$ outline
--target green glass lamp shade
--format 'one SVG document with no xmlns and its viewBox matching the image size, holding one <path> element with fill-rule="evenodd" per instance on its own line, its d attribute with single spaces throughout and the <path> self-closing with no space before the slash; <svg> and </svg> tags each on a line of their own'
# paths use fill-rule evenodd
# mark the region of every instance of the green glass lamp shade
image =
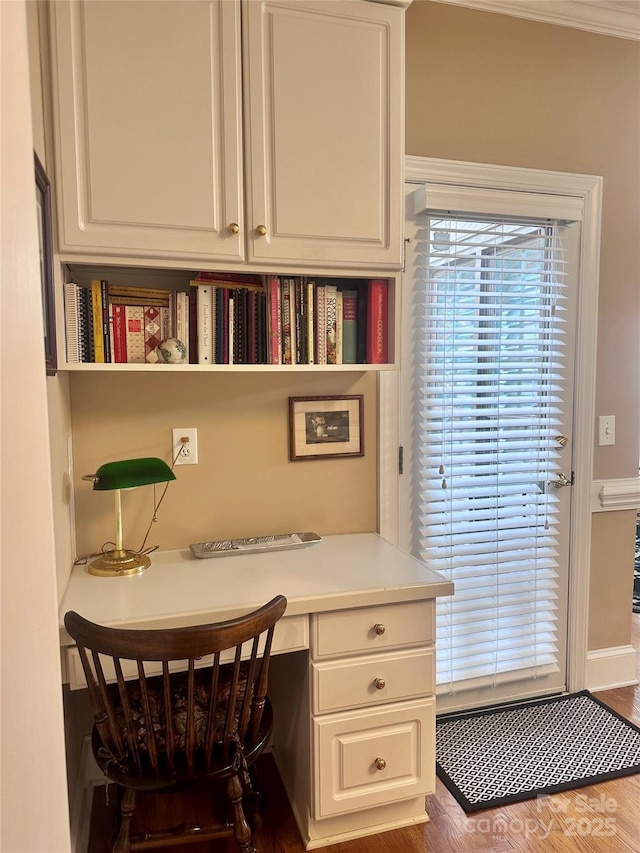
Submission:
<svg viewBox="0 0 640 853">
<path fill-rule="evenodd" d="M 133 459 L 106 463 L 99 467 L 94 476 L 94 490 L 104 490 L 125 489 L 175 480 L 175 475 L 164 461 L 158 458 L 151 457 L 147 458 Z"/>
<path fill-rule="evenodd" d="M 88 573 L 103 577 L 112 577 L 137 574 L 145 570 L 151 562 L 147 554 L 125 549 L 123 545 L 121 490 L 175 480 L 175 475 L 166 463 L 158 458 L 150 457 L 105 463 L 92 475 L 88 475 L 84 478 L 92 481 L 94 490 L 113 491 L 115 496 L 115 548 L 102 552 L 100 556 L 90 564 Z"/>
</svg>

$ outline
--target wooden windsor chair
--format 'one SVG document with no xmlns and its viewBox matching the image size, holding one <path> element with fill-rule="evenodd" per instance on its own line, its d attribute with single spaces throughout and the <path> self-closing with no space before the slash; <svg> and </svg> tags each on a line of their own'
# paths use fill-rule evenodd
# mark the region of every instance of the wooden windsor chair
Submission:
<svg viewBox="0 0 640 853">
<path fill-rule="evenodd" d="M 120 825 L 113 847 L 114 853 L 123 853 L 182 842 L 234 836 L 240 853 L 256 853 L 251 829 L 243 806 L 250 805 L 254 832 L 258 823 L 258 794 L 252 780 L 252 767 L 267 743 L 273 725 L 272 709 L 266 694 L 271 646 L 275 625 L 286 609 L 287 599 L 278 595 L 264 606 L 240 618 L 208 625 L 162 630 L 133 630 L 109 628 L 94 624 L 71 610 L 64 616 L 65 628 L 76 642 L 87 681 L 94 718 L 92 741 L 94 755 L 106 778 L 116 783 L 120 790 Z M 133 822 L 137 791 L 174 792 L 207 782 L 220 792 L 222 804 L 216 821 L 137 831 Z"/>
</svg>

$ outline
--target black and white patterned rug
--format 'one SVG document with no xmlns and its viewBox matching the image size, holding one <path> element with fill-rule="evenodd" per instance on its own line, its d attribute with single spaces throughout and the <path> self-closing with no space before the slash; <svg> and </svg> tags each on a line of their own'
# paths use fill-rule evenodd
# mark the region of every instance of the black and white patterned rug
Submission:
<svg viewBox="0 0 640 853">
<path fill-rule="evenodd" d="M 478 811 L 640 772 L 640 729 L 619 715 L 586 691 L 578 693 L 476 712 L 450 714 L 438 718 L 436 725 L 437 774 L 466 812 Z"/>
</svg>

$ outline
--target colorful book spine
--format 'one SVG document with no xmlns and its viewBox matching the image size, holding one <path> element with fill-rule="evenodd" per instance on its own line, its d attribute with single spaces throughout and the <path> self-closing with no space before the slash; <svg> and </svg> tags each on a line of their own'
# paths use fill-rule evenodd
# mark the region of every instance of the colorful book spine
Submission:
<svg viewBox="0 0 640 853">
<path fill-rule="evenodd" d="M 387 342 L 388 281 L 380 279 L 374 279 L 369 282 L 368 295 L 367 338 L 367 363 L 374 364 L 383 364 L 388 362 Z"/>
<path fill-rule="evenodd" d="M 183 291 L 178 291 L 176 295 L 176 313 L 175 334 L 176 338 L 184 344 L 187 351 L 187 356 L 186 360 L 188 363 L 190 354 L 189 337 L 189 319 L 188 294 Z"/>
<path fill-rule="evenodd" d="M 198 285 L 204 282 L 214 286 L 226 286 L 235 289 L 243 287 L 251 289 L 262 290 L 263 286 L 262 276 L 258 273 L 244 273 L 212 271 L 202 271 L 197 273 L 192 281 L 193 285 Z"/>
<path fill-rule="evenodd" d="M 220 363 L 229 364 L 229 328 L 230 296 L 230 291 L 227 287 L 222 290 L 222 321 L 221 328 L 222 338 L 221 349 L 222 359 Z"/>
<path fill-rule="evenodd" d="M 81 341 L 82 347 L 81 360 L 87 363 L 91 363 L 95 361 L 94 348 L 94 338 L 92 318 L 92 308 L 90 288 L 84 286 L 80 288 L 80 298 L 82 314 L 81 328 L 84 329 L 84 340 Z"/>
<path fill-rule="evenodd" d="M 104 359 L 105 363 L 110 363 L 112 360 L 111 330 L 110 326 L 109 303 L 109 289 L 107 280 L 100 280 L 101 292 L 102 325 L 103 335 L 103 339 Z"/>
<path fill-rule="evenodd" d="M 235 363 L 235 306 L 233 297 L 231 293 L 229 293 L 228 306 L 228 335 L 227 358 L 227 363 L 231 365 Z"/>
<path fill-rule="evenodd" d="M 197 288 L 190 288 L 188 295 L 188 324 L 189 342 L 188 346 L 189 358 L 189 363 L 198 363 L 197 325 Z"/>
<path fill-rule="evenodd" d="M 240 309 L 240 315 L 238 319 L 238 325 L 240 337 L 238 345 L 238 354 L 240 363 L 245 364 L 249 364 L 249 357 L 248 353 L 249 347 L 248 304 L 248 299 L 249 295 L 252 291 L 243 288 L 235 291 L 237 304 Z"/>
<path fill-rule="evenodd" d="M 91 287 L 92 321 L 94 343 L 94 361 L 97 363 L 105 363 L 104 337 L 102 314 L 102 288 L 100 280 L 91 280 Z"/>
<path fill-rule="evenodd" d="M 65 283 L 64 288 L 65 335 L 66 349 L 66 359 L 68 363 L 76 363 L 81 361 L 80 329 L 81 315 L 80 288 L 74 283 Z"/>
<path fill-rule="evenodd" d="M 343 364 L 343 293 L 337 290 L 336 297 L 336 364 Z"/>
<path fill-rule="evenodd" d="M 267 297 L 265 292 L 257 293 L 256 316 L 257 354 L 257 364 L 267 364 L 269 360 L 268 355 L 267 330 Z"/>
<path fill-rule="evenodd" d="M 158 360 L 156 349 L 164 337 L 162 331 L 160 308 L 156 306 L 143 306 L 144 328 L 144 346 L 145 362 L 154 363 Z"/>
<path fill-rule="evenodd" d="M 269 313 L 269 363 L 278 365 L 281 364 L 281 345 L 282 337 L 280 293 L 280 281 L 278 276 L 268 276 L 268 283 Z"/>
<path fill-rule="evenodd" d="M 108 303 L 107 311 L 108 313 L 109 335 L 108 337 L 109 345 L 109 359 L 111 363 L 115 363 L 114 339 L 113 338 L 113 307 L 111 303 Z"/>
<path fill-rule="evenodd" d="M 207 285 L 202 285 L 197 288 L 197 308 L 198 326 L 197 330 L 198 352 L 198 363 L 203 364 L 213 364 L 212 335 L 211 325 L 212 319 L 211 313 L 212 295 L 212 289 Z"/>
<path fill-rule="evenodd" d="M 314 300 L 315 282 L 308 280 L 305 284 L 305 305 L 306 315 L 307 337 L 307 356 L 306 363 L 311 364 L 315 364 L 315 323 Z"/>
<path fill-rule="evenodd" d="M 343 308 L 342 336 L 343 364 L 353 364 L 357 363 L 357 331 L 358 309 L 358 294 L 356 290 L 346 290 L 342 292 Z"/>
<path fill-rule="evenodd" d="M 172 337 L 174 324 L 173 321 L 173 312 L 170 306 L 168 307 L 160 307 L 160 323 L 161 335 L 160 339 L 161 341 L 167 338 Z"/>
<path fill-rule="evenodd" d="M 152 288 L 112 284 L 108 286 L 108 295 L 110 300 L 129 300 L 133 303 L 147 302 L 149 304 L 155 304 L 156 300 L 168 304 L 173 291 L 161 288 Z"/>
<path fill-rule="evenodd" d="M 126 329 L 125 306 L 121 304 L 112 304 L 113 325 L 112 329 L 113 335 L 114 363 L 126 363 L 127 359 Z"/>
<path fill-rule="evenodd" d="M 246 316 L 247 350 L 247 363 L 252 364 L 257 364 L 257 332 L 256 323 L 257 295 L 257 291 L 249 291 L 247 295 Z"/>
<path fill-rule="evenodd" d="M 315 290 L 315 303 L 314 308 L 316 321 L 315 334 L 315 359 L 316 363 L 324 365 L 328 363 L 328 357 L 327 336 L 326 332 L 327 326 L 327 312 L 328 308 L 327 299 L 327 295 L 328 287 L 318 285 Z"/>
<path fill-rule="evenodd" d="M 282 363 L 286 365 L 292 364 L 292 321 L 290 280 L 287 278 L 282 281 L 281 287 L 282 309 Z"/>
<path fill-rule="evenodd" d="M 126 350 L 127 356 L 126 361 L 129 363 L 145 363 L 145 357 L 144 311 L 142 306 L 126 305 L 125 308 Z"/>
<path fill-rule="evenodd" d="M 297 337 L 299 333 L 296 318 L 295 278 L 288 278 L 286 281 L 289 299 L 290 323 L 290 336 L 291 364 L 298 364 L 298 344 Z"/>
<path fill-rule="evenodd" d="M 228 299 L 228 290 L 215 287 L 213 295 L 216 305 L 216 340 L 214 354 L 214 363 L 219 364 L 224 364 L 225 352 L 224 353 L 225 335 L 224 331 L 225 317 L 225 310 L 224 306 L 225 300 L 225 293 Z"/>
<path fill-rule="evenodd" d="M 210 351 L 210 363 L 214 365 L 217 343 L 217 313 L 216 292 L 216 288 L 211 287 L 210 302 L 210 343 L 209 347 Z"/>
<path fill-rule="evenodd" d="M 307 337 L 306 333 L 305 304 L 302 279 L 297 276 L 294 280 L 295 322 L 296 354 L 296 363 L 301 364 L 306 363 L 306 351 Z"/>
<path fill-rule="evenodd" d="M 327 285 L 326 290 L 326 307 L 325 326 L 326 348 L 326 364 L 336 364 L 337 307 L 337 288 L 333 285 Z"/>
</svg>

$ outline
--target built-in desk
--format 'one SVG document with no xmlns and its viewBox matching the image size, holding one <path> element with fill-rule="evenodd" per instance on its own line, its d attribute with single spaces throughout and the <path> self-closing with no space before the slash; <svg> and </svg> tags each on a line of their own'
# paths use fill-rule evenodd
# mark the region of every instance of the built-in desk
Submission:
<svg viewBox="0 0 640 853">
<path fill-rule="evenodd" d="M 374 534 L 326 536 L 321 543 L 289 551 L 199 560 L 187 550 L 153 553 L 151 567 L 141 575 L 119 578 L 93 577 L 84 566 L 75 566 L 60 607 L 60 633 L 71 689 L 83 686 L 73 642 L 62 626 L 64 613 L 73 609 L 91 621 L 115 627 L 176 627 L 232 618 L 258 607 L 279 593 L 288 597 L 287 611 L 275 632 L 270 688 L 274 709 L 273 753 L 307 849 L 428 819 L 423 798 L 435 788 L 435 597 L 453 593 L 453 584 Z"/>
</svg>

